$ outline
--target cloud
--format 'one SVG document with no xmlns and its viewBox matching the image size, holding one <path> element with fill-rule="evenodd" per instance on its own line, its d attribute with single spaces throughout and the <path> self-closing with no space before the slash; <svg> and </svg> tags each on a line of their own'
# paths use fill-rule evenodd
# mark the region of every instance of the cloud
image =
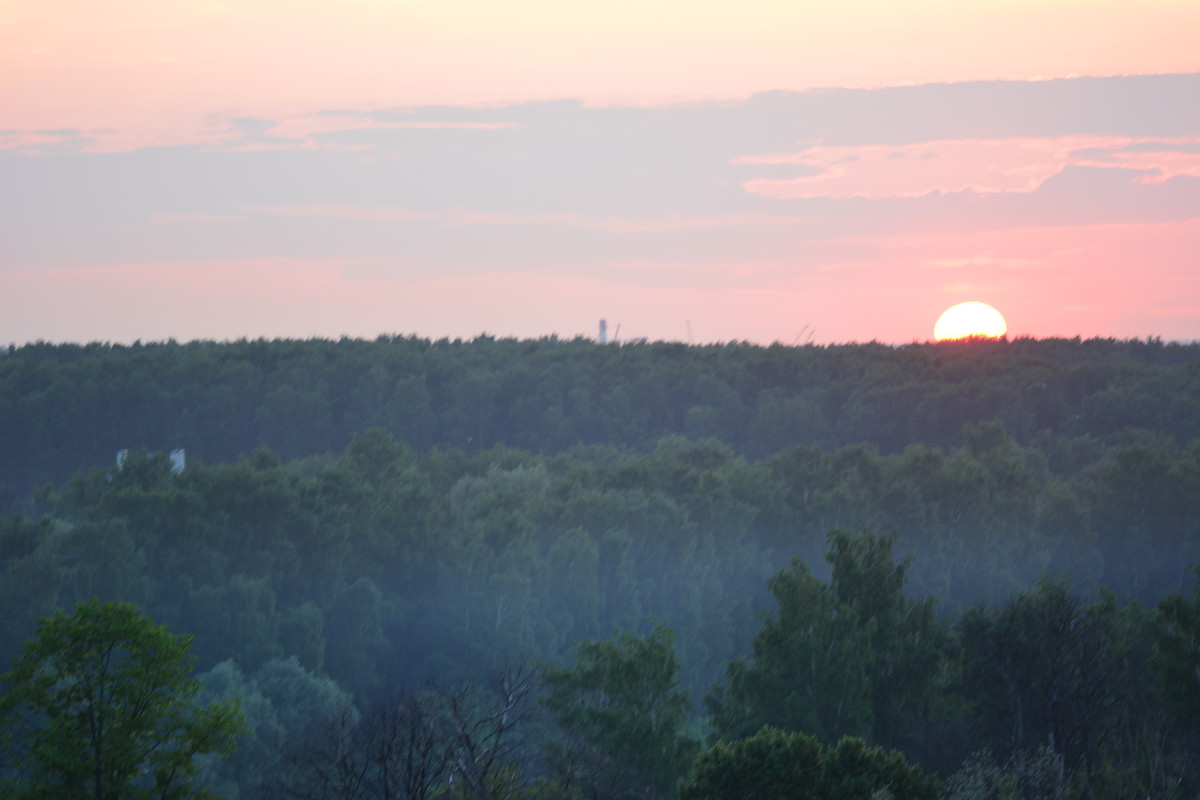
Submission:
<svg viewBox="0 0 1200 800">
<path fill-rule="evenodd" d="M 1029 194 L 1039 189 L 1045 181 L 1071 167 L 1110 168 L 1143 172 L 1136 178 L 1145 183 L 1159 183 L 1181 175 L 1200 178 L 1200 138 L 1161 140 L 1135 140 L 1123 137 L 1072 135 L 1063 137 L 945 140 L 899 145 L 824 146 L 818 143 L 796 152 L 742 156 L 732 161 L 736 165 L 789 165 L 806 169 L 806 174 L 788 178 L 757 178 L 743 182 L 744 189 L 752 194 L 779 199 L 834 197 L 841 198 L 919 197 L 930 193 Z"/>
<path fill-rule="evenodd" d="M 825 146 L 896 145 L 938 140 L 1040 138 L 1085 134 L 1136 138 L 1196 136 L 1200 131 L 1200 105 L 1189 101 L 1200 94 L 1200 73 L 1035 81 L 979 81 L 868 89 L 831 89 L 763 92 L 738 101 L 629 106 L 589 105 L 577 100 L 480 105 L 420 105 L 385 108 L 343 107 L 315 113 L 256 114 L 223 113 L 201 116 L 167 116 L 170 126 L 72 126 L 80 145 L 95 153 L 127 152 L 145 147 L 205 147 L 228 150 L 361 148 L 382 156 L 412 148 L 479 147 L 481 133 L 537 145 L 553 155 L 565 140 L 602 150 L 615 148 L 663 150 L 664 142 L 674 143 L 680 157 L 708 153 L 727 159 L 748 154 L 788 151 L 801 141 L 820 142 Z"/>
<path fill-rule="evenodd" d="M 261 208 L 264 213 L 278 216 L 385 221 L 396 221 L 429 220 L 438 218 L 435 214 L 402 207 L 387 207 L 322 204 L 311 204 L 307 205 L 287 205 Z"/>
<path fill-rule="evenodd" d="M 102 307 L 179 308 L 176 314 L 145 311 L 141 335 L 238 335 L 271 334 L 252 315 L 278 320 L 277 335 L 398 330 L 434 334 L 592 332 L 595 317 L 624 318 L 631 335 L 681 336 L 683 319 L 693 319 L 698 340 L 791 340 L 806 322 L 817 329 L 818 342 L 868 338 L 903 342 L 920 335 L 959 292 L 998 292 L 1005 315 L 1036 320 L 1022 310 L 1023 296 L 1106 309 L 1110 317 L 1049 316 L 1015 331 L 1200 337 L 1200 323 L 1166 312 L 1200 303 L 1200 285 L 1180 278 L 1195 267 L 1192 218 L 1200 215 L 1200 111 L 1188 99 L 1200 94 L 1200 75 L 761 94 L 740 102 L 638 107 L 596 107 L 569 101 L 479 107 L 339 108 L 317 114 L 226 114 L 209 117 L 190 140 L 145 147 L 131 136 L 109 153 L 84 150 L 92 130 L 42 131 L 62 146 L 0 150 L 0 313 L 15 339 L 44 336 L 70 314 L 72 338 L 116 336 Z M 1105 300 L 1095 281 L 1121 287 Z"/>
<path fill-rule="evenodd" d="M 580 214 L 518 214 L 498 212 L 481 212 L 464 209 L 451 209 L 439 212 L 424 212 L 412 208 L 315 204 L 317 205 L 267 207 L 260 210 L 272 215 L 367 221 L 430 221 L 452 226 L 548 226 L 587 229 L 622 234 L 660 233 L 701 229 L 799 225 L 812 221 L 804 217 L 781 214 L 733 214 L 706 216 L 691 216 L 676 214 L 641 217 L 591 217 Z"/>
<path fill-rule="evenodd" d="M 57 129 L 55 130 L 0 130 L 0 151 L 11 150 L 27 155 L 38 155 L 78 151 L 87 147 L 91 140 L 80 131 L 71 129 Z"/>
<path fill-rule="evenodd" d="M 185 214 L 151 213 L 149 217 L 150 221 L 159 225 L 168 225 L 180 223 L 209 224 L 219 224 L 243 222 L 247 219 L 243 216 L 227 215 Z"/>
</svg>

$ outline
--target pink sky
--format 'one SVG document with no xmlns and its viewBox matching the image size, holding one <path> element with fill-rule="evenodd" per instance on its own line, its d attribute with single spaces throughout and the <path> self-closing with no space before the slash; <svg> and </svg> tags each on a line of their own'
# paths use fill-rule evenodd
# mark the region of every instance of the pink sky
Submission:
<svg viewBox="0 0 1200 800">
<path fill-rule="evenodd" d="M 969 80 L 1030 80 L 1087 75 L 1190 73 L 1198 68 L 1195 33 L 1200 27 L 1200 3 L 1175 0 L 979 0 L 967 4 L 956 0 L 851 0 L 835 3 L 781 3 L 770 0 L 614 0 L 602 3 L 531 0 L 242 0 L 238 2 L 175 2 L 160 0 L 3 0 L 0 14 L 0 101 L 17 128 L 119 128 L 182 134 L 176 126 L 222 112 L 276 116 L 324 109 L 511 102 L 567 97 L 617 104 L 741 98 L 763 90 L 801 90 L 816 87 L 868 87 Z"/>
<path fill-rule="evenodd" d="M 1200 108 L 1200 2 L 856 2 L 819 4 L 650 0 L 579 3 L 355 0 L 179 3 L 145 0 L 0 0 L 0 336 L 0 342 L 415 334 L 430 337 L 592 335 L 602 316 L 626 336 L 703 341 L 791 341 L 804 329 L 818 341 L 927 340 L 942 309 L 963 300 L 987 301 L 1005 313 L 1011 334 L 1200 339 Z"/>
</svg>

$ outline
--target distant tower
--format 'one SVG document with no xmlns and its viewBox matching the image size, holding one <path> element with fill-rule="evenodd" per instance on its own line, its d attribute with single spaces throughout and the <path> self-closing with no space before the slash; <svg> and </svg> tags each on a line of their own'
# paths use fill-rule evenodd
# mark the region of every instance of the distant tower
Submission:
<svg viewBox="0 0 1200 800">
<path fill-rule="evenodd" d="M 116 464 L 118 470 L 122 470 L 129 456 L 129 449 L 120 449 L 116 455 Z"/>
<path fill-rule="evenodd" d="M 603 345 L 607 343 L 607 323 L 606 319 L 600 319 L 599 324 L 599 335 L 598 342 Z"/>
</svg>

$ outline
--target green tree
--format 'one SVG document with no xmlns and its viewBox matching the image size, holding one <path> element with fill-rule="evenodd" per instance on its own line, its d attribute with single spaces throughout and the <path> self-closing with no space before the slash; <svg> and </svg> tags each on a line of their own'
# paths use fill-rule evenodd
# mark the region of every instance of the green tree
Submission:
<svg viewBox="0 0 1200 800">
<path fill-rule="evenodd" d="M 1065 580 L 1042 579 L 1033 590 L 1018 595 L 1007 607 L 995 609 L 977 608 L 965 613 L 958 625 L 964 653 L 963 686 L 974 704 L 973 729 L 995 753 L 1010 755 L 1045 745 L 1062 755 L 1067 769 L 1077 772 L 1084 797 L 1104 796 L 1104 786 L 1109 777 L 1104 745 L 1113 739 L 1137 704 L 1145 657 L 1134 658 L 1130 647 L 1128 625 L 1112 594 L 1104 592 L 1096 602 L 1086 605 L 1073 596 Z"/>
<path fill-rule="evenodd" d="M 1069 779 L 1061 755 L 1047 745 L 1035 751 L 1022 751 L 1015 754 L 1004 764 L 996 764 L 988 750 L 973 754 L 964 763 L 961 769 L 947 779 L 946 793 L 950 800 L 1022 800 L 1026 798 L 1044 798 L 1054 800 L 1067 797 L 1070 790 Z"/>
<path fill-rule="evenodd" d="M 1190 601 L 1179 594 L 1169 595 L 1158 604 L 1154 622 L 1154 654 L 1152 664 L 1169 706 L 1176 711 L 1180 720 L 1195 733 L 1200 733 L 1200 580 L 1193 587 L 1193 596 Z M 1191 568 L 1200 577 L 1200 564 Z"/>
<path fill-rule="evenodd" d="M 798 559 L 771 579 L 768 585 L 779 610 L 765 617 L 753 643 L 753 659 L 740 658 L 727 665 L 725 686 L 716 686 L 706 698 L 717 733 L 726 738 L 742 738 L 765 725 L 791 731 L 805 731 L 825 742 L 835 741 L 842 735 L 866 733 L 871 724 L 869 664 L 871 647 L 869 632 L 860 628 L 850 610 L 837 603 L 832 594 Z"/>
<path fill-rule="evenodd" d="M 866 667 L 870 690 L 873 741 L 889 746 L 898 746 L 910 740 L 911 728 L 924 722 L 923 716 L 935 697 L 948 637 L 944 629 L 935 619 L 933 599 L 910 600 L 904 593 L 909 562 L 895 563 L 892 552 L 895 536 L 854 535 L 835 529 L 829 533 L 829 551 L 825 559 L 833 566 L 829 590 L 840 606 L 850 610 L 856 625 L 867 632 L 873 657 Z"/>
<path fill-rule="evenodd" d="M 893 800 L 934 800 L 939 797 L 938 781 L 906 761 L 900 752 L 867 745 L 861 738 L 845 737 L 832 747 L 822 748 L 815 738 L 802 733 L 786 733 L 765 727 L 753 736 L 742 740 L 718 742 L 696 758 L 691 778 L 680 785 L 679 800 L 867 800 L 889 798 Z"/>
<path fill-rule="evenodd" d="M 758 733 L 745 739 L 718 742 L 700 754 L 693 764 L 692 777 L 680 787 L 679 800 L 750 800 L 759 798 L 775 800 L 817 800 L 816 784 L 821 768 L 821 747 L 815 738 L 801 733 L 786 733 L 770 728 L 764 728 Z"/>
<path fill-rule="evenodd" d="M 199 754 L 231 752 L 241 728 L 241 714 L 236 702 L 206 706 L 192 702 L 202 683 L 191 676 L 190 637 L 172 635 L 127 603 L 92 600 L 79 605 L 73 614 L 58 613 L 42 622 L 11 670 L 3 676 L 4 694 L 0 696 L 0 717 L 3 721 L 4 747 L 15 768 L 7 796 L 35 800 L 46 798 L 88 798 L 95 800 L 181 799 L 207 796 L 206 791 L 192 787 Z"/>
<path fill-rule="evenodd" d="M 892 559 L 893 537 L 868 534 L 854 535 L 836 529 L 830 532 L 827 560 L 833 568 L 829 585 L 821 583 L 798 559 L 770 580 L 769 587 L 779 611 L 765 617 L 753 643 L 753 660 L 739 659 L 728 665 L 726 686 L 716 688 L 707 699 L 716 729 L 725 737 L 743 738 L 764 725 L 807 732 L 829 744 L 846 735 L 864 736 L 892 747 L 912 738 L 912 729 L 920 726 L 935 698 L 948 638 L 928 599 L 913 601 L 903 595 L 907 566 Z"/>
<path fill-rule="evenodd" d="M 292 770 L 280 758 L 285 752 L 322 734 L 342 721 L 357 722 L 358 716 L 351 696 L 329 678 L 316 675 L 303 667 L 295 657 L 268 661 L 255 674 L 245 676 L 233 660 L 223 661 L 208 672 L 198 676 L 205 685 L 196 699 L 205 704 L 238 700 L 245 720 L 245 731 L 238 750 L 226 759 L 211 754 L 202 758 L 199 778 L 230 800 L 269 797 L 268 787 L 279 786 Z"/>
<path fill-rule="evenodd" d="M 620 789 L 645 797 L 666 797 L 685 770 L 695 750 L 695 742 L 681 731 L 692 706 L 687 692 L 680 688 L 672 632 L 662 625 L 642 639 L 623 632 L 606 641 L 587 641 L 579 644 L 576 665 L 570 670 L 546 668 L 543 676 L 547 687 L 543 703 L 556 714 L 560 725 L 579 745 L 574 752 L 561 751 L 555 754 L 560 766 L 576 769 L 582 782 L 602 791 Z"/>
</svg>

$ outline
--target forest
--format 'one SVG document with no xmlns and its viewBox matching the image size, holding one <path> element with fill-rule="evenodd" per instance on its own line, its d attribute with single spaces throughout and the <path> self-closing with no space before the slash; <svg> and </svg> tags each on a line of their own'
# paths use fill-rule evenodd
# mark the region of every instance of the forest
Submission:
<svg viewBox="0 0 1200 800">
<path fill-rule="evenodd" d="M 598 344 L 580 339 L 436 341 L 384 336 L 378 339 L 17 346 L 0 357 L 0 670 L 16 662 L 43 619 L 92 601 L 125 601 L 170 631 L 187 635 L 203 702 L 239 701 L 245 729 L 231 757 L 202 756 L 197 777 L 224 798 L 540 797 L 689 799 L 748 797 L 1200 797 L 1200 486 L 1200 346 L 1148 340 L 1009 340 L 905 345 Z M 182 470 L 167 454 L 186 450 Z"/>
</svg>

